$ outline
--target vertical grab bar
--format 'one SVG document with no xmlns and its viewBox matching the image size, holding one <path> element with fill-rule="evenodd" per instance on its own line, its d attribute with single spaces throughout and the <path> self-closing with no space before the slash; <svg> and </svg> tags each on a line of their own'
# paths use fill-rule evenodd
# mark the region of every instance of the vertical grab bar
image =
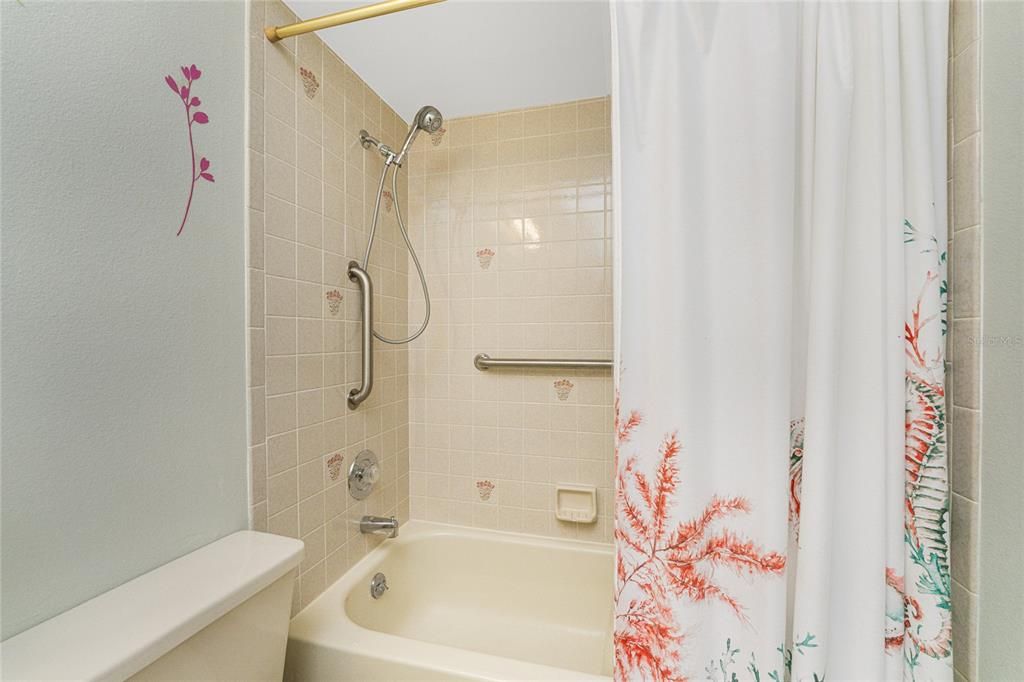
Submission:
<svg viewBox="0 0 1024 682">
<path fill-rule="evenodd" d="M 355 261 L 351 261 L 348 270 L 349 279 L 356 283 L 360 286 L 362 322 L 361 338 L 362 370 L 362 381 L 360 386 L 351 390 L 348 397 L 349 408 L 354 410 L 369 397 L 373 386 L 373 286 L 369 274 Z"/>
</svg>

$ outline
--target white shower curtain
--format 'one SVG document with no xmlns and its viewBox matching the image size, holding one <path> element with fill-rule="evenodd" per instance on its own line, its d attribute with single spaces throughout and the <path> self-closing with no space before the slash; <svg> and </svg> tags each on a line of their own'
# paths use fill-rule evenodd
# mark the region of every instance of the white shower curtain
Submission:
<svg viewBox="0 0 1024 682">
<path fill-rule="evenodd" d="M 618 367 L 615 678 L 634 680 L 949 680 L 952 676 L 944 379 L 946 206 L 945 190 L 947 6 L 942 3 L 640 3 L 612 1 Z"/>
</svg>

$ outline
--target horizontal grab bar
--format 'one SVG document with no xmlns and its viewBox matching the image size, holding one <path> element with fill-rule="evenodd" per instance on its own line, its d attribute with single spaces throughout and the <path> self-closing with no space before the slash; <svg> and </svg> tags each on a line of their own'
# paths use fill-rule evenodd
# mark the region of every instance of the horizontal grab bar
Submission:
<svg viewBox="0 0 1024 682">
<path fill-rule="evenodd" d="M 474 357 L 474 365 L 477 369 L 483 371 L 493 368 L 497 369 L 502 368 L 565 369 L 610 369 L 614 366 L 612 360 L 585 359 L 575 360 L 547 359 L 515 358 L 502 359 L 494 358 L 481 352 Z"/>
</svg>

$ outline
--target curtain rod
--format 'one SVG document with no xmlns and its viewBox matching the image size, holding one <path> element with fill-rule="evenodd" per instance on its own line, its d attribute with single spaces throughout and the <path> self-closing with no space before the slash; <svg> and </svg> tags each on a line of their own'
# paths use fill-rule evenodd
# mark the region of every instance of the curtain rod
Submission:
<svg viewBox="0 0 1024 682">
<path fill-rule="evenodd" d="M 385 0 L 374 4 L 342 11 L 311 19 L 281 26 L 269 26 L 265 28 L 265 35 L 270 42 L 277 42 L 282 39 L 341 25 L 441 2 L 445 0 Z"/>
</svg>

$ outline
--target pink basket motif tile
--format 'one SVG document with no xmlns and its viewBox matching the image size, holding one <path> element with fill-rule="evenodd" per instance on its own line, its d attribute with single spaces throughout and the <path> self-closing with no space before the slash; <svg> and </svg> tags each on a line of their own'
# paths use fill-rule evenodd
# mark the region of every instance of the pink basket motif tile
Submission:
<svg viewBox="0 0 1024 682">
<path fill-rule="evenodd" d="M 495 253 L 491 248 L 484 248 L 476 251 L 476 256 L 479 262 L 481 269 L 485 270 L 489 269 L 490 266 Z"/>
<path fill-rule="evenodd" d="M 335 453 L 328 458 L 327 465 L 328 476 L 330 481 L 334 482 L 338 481 L 341 475 L 343 456 L 339 453 Z"/>
<path fill-rule="evenodd" d="M 479 498 L 483 501 L 489 501 L 495 488 L 495 484 L 489 480 L 481 480 L 476 482 Z"/>
<path fill-rule="evenodd" d="M 319 88 L 319 82 L 315 74 L 310 70 L 304 67 L 300 67 L 299 72 L 303 84 L 303 88 L 307 98 L 312 99 L 314 98 Z"/>
<path fill-rule="evenodd" d="M 325 293 L 325 298 L 327 302 L 329 311 L 332 316 L 336 316 L 340 311 L 341 303 L 343 299 L 343 296 L 337 289 L 331 290 Z"/>
<path fill-rule="evenodd" d="M 574 385 L 569 379 L 561 379 L 553 382 L 553 385 L 557 396 L 560 401 L 566 401 L 569 397 L 574 386 Z"/>
</svg>

